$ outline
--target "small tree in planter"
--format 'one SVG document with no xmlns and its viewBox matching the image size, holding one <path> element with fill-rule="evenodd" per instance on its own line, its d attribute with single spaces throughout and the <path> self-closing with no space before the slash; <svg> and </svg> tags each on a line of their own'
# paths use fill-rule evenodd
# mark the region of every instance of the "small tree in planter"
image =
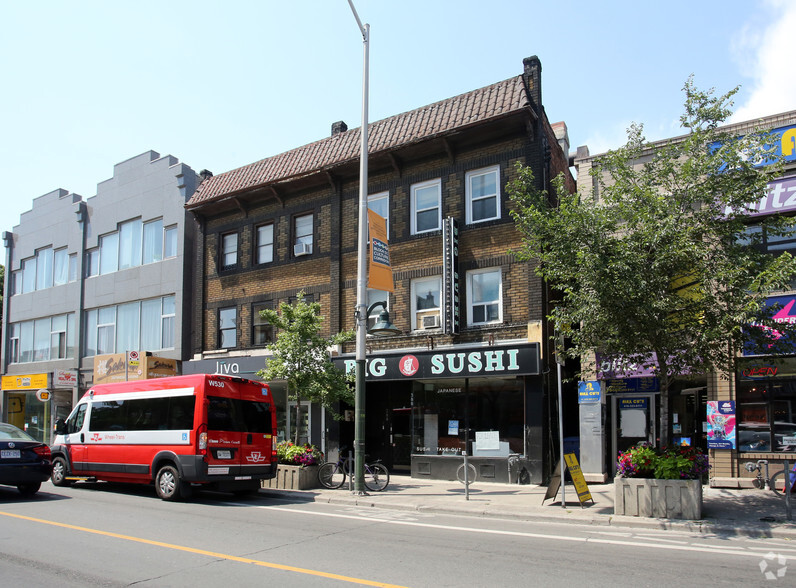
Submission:
<svg viewBox="0 0 796 588">
<path fill-rule="evenodd" d="M 319 334 L 323 318 L 320 314 L 320 304 L 316 302 L 306 303 L 303 291 L 298 293 L 295 304 L 281 303 L 278 311 L 269 309 L 261 311 L 261 316 L 277 329 L 276 340 L 267 347 L 274 354 L 266 360 L 266 367 L 257 374 L 265 380 L 286 380 L 288 389 L 288 398 L 296 402 L 296 424 L 294 444 L 299 445 L 299 421 L 301 400 L 305 400 L 322 405 L 335 418 L 339 418 L 336 408 L 340 400 L 352 404 L 354 397 L 350 385 L 353 381 L 353 374 L 349 376 L 334 366 L 330 358 L 330 349 L 354 338 L 354 331 L 344 331 L 325 339 Z"/>
</svg>

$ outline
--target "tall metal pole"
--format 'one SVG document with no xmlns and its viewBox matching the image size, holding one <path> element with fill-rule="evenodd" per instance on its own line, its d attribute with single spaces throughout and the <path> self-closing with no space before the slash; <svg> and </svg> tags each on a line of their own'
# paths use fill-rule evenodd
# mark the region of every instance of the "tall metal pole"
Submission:
<svg viewBox="0 0 796 588">
<path fill-rule="evenodd" d="M 369 23 L 363 26 L 352 1 L 348 1 L 363 38 L 362 122 L 361 128 L 358 245 L 357 301 L 355 313 L 356 329 L 355 414 L 354 465 L 354 494 L 365 494 L 364 479 L 365 421 L 365 379 L 366 357 L 367 315 L 367 270 L 368 208 L 368 104 L 369 82 Z"/>
</svg>

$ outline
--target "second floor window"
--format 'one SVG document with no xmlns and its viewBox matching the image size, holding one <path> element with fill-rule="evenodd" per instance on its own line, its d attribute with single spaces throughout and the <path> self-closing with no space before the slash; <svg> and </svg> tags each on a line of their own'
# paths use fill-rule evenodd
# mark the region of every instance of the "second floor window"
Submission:
<svg viewBox="0 0 796 588">
<path fill-rule="evenodd" d="M 264 346 L 274 341 L 274 328 L 267 320 L 260 315 L 260 311 L 264 309 L 273 309 L 273 304 L 271 301 L 252 305 L 252 344 L 256 346 Z"/>
<path fill-rule="evenodd" d="M 441 293 L 441 281 L 439 277 L 428 278 L 415 280 L 411 284 L 412 292 L 412 326 L 413 330 L 419 330 L 440 327 Z"/>
<path fill-rule="evenodd" d="M 498 166 L 468 172 L 466 176 L 466 191 L 467 203 L 466 220 L 467 224 L 471 224 L 500 218 L 500 198 L 499 181 L 500 171 Z"/>
<path fill-rule="evenodd" d="M 220 258 L 221 264 L 221 269 L 226 269 L 233 268 L 237 264 L 238 252 L 238 237 L 237 233 L 228 233 L 221 236 L 221 251 Z"/>
<path fill-rule="evenodd" d="M 237 347 L 237 311 L 236 307 L 219 308 L 218 317 L 219 348 L 224 349 L 229 349 Z"/>
<path fill-rule="evenodd" d="M 75 314 L 64 314 L 16 323 L 9 324 L 9 363 L 15 363 L 56 360 L 74 357 Z"/>
<path fill-rule="evenodd" d="M 416 184 L 411 187 L 412 234 L 417 234 L 441 229 L 441 181 L 438 179 L 432 181 Z"/>
<path fill-rule="evenodd" d="M 500 268 L 468 272 L 467 276 L 468 318 L 468 323 L 473 325 L 500 322 L 502 318 L 502 298 L 501 275 Z"/>
<path fill-rule="evenodd" d="M 86 311 L 86 327 L 85 334 L 86 356 L 117 353 L 136 350 L 143 351 L 152 351 L 175 348 L 175 295 L 152 298 L 119 305 L 91 309 Z"/>
</svg>

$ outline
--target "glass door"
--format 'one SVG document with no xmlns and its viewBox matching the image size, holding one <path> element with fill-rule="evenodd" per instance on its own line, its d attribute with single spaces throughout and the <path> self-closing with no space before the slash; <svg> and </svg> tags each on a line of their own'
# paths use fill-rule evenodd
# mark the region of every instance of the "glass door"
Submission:
<svg viewBox="0 0 796 588">
<path fill-rule="evenodd" d="M 287 421 L 288 440 L 296 441 L 296 426 L 298 426 L 298 445 L 310 443 L 310 438 L 309 433 L 311 429 L 310 426 L 311 413 L 310 408 L 310 402 L 302 401 L 299 408 L 295 400 L 288 402 Z"/>
</svg>

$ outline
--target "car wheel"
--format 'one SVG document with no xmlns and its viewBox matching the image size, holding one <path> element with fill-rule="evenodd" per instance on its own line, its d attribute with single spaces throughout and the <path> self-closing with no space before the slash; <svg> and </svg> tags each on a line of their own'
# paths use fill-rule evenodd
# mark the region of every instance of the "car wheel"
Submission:
<svg viewBox="0 0 796 588">
<path fill-rule="evenodd" d="M 53 467 L 51 475 L 51 480 L 54 486 L 66 486 L 71 485 L 71 481 L 67 480 L 67 475 L 69 474 L 67 462 L 66 462 L 65 458 L 58 456 L 53 459 Z"/>
<path fill-rule="evenodd" d="M 24 496 L 32 496 L 36 494 L 39 490 L 41 486 L 40 482 L 36 483 L 32 483 L 19 485 L 17 487 L 19 492 Z"/>
<path fill-rule="evenodd" d="M 155 479 L 155 487 L 157 495 L 162 499 L 168 501 L 177 501 L 181 496 L 181 483 L 177 469 L 171 465 L 165 465 L 159 469 Z"/>
</svg>

